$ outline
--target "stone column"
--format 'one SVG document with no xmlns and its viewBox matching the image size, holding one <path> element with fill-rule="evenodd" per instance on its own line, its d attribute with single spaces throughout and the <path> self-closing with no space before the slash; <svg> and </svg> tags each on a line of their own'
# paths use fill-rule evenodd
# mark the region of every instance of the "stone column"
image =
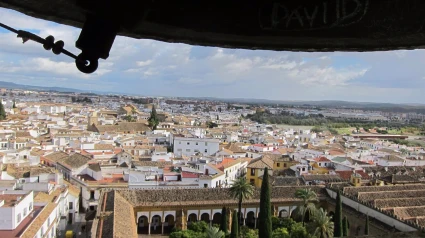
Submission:
<svg viewBox="0 0 425 238">
<path fill-rule="evenodd" d="M 187 216 L 186 218 L 187 210 L 180 210 L 176 211 L 175 226 L 175 227 L 179 229 L 186 230 L 187 228 L 187 218 L 188 220 Z"/>
<path fill-rule="evenodd" d="M 151 223 L 148 222 L 148 233 L 150 236 L 151 232 Z"/>
<path fill-rule="evenodd" d="M 254 217 L 254 229 L 258 228 L 256 227 L 257 223 L 257 217 Z"/>
<path fill-rule="evenodd" d="M 227 224 L 228 226 L 228 231 L 231 231 L 231 227 L 232 221 L 233 216 L 232 215 L 234 211 L 233 212 L 230 208 L 226 208 L 226 212 L 228 220 Z"/>
<path fill-rule="evenodd" d="M 162 222 L 162 230 L 161 234 L 164 234 L 164 222 Z"/>
<path fill-rule="evenodd" d="M 273 206 L 273 216 L 277 217 L 278 216 L 277 212 L 278 214 L 278 207 L 277 206 Z"/>
</svg>

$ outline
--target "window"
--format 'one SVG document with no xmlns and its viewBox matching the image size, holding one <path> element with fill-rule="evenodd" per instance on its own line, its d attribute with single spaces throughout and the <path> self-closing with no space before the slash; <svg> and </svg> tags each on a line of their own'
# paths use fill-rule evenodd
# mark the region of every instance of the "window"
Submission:
<svg viewBox="0 0 425 238">
<path fill-rule="evenodd" d="M 288 164 L 284 163 L 284 167 L 287 167 L 287 165 Z"/>
<path fill-rule="evenodd" d="M 18 213 L 17 218 L 17 223 L 20 223 L 21 221 L 21 215 L 22 214 Z"/>
<path fill-rule="evenodd" d="M 187 145 L 190 145 L 190 142 L 187 142 Z"/>
<path fill-rule="evenodd" d="M 95 192 L 94 191 L 90 191 L 90 199 L 94 199 L 94 194 Z"/>
<path fill-rule="evenodd" d="M 196 145 L 198 145 L 198 142 L 196 142 Z"/>
<path fill-rule="evenodd" d="M 252 185 L 256 184 L 255 183 L 255 180 L 254 179 L 250 179 L 251 186 Z"/>
<path fill-rule="evenodd" d="M 33 203 L 31 202 L 29 206 L 29 210 L 30 212 L 33 208 Z"/>
<path fill-rule="evenodd" d="M 69 202 L 69 209 L 73 209 L 73 202 Z"/>
<path fill-rule="evenodd" d="M 190 152 L 191 150 L 190 149 L 186 149 L 186 152 Z"/>
<path fill-rule="evenodd" d="M 208 186 L 208 184 L 204 184 L 204 188 L 207 188 Z"/>
<path fill-rule="evenodd" d="M 280 167 L 280 163 L 277 163 L 277 167 Z"/>
<path fill-rule="evenodd" d="M 48 217 L 47 224 L 48 228 L 50 225 L 50 217 Z"/>
<path fill-rule="evenodd" d="M 319 166 L 321 166 L 321 163 L 319 163 Z"/>
<path fill-rule="evenodd" d="M 251 176 L 255 176 L 255 169 L 253 167 L 251 170 Z"/>
<path fill-rule="evenodd" d="M 208 151 L 209 150 L 205 149 L 205 153 L 208 153 Z"/>
<path fill-rule="evenodd" d="M 181 149 L 176 150 L 180 152 L 183 150 Z"/>
<path fill-rule="evenodd" d="M 23 213 L 24 218 L 27 214 L 27 208 L 24 208 Z"/>
<path fill-rule="evenodd" d="M 208 146 L 208 142 L 205 142 L 205 146 Z"/>
<path fill-rule="evenodd" d="M 44 227 L 42 226 L 40 230 L 41 236 L 42 237 L 43 237 L 44 231 Z"/>
</svg>

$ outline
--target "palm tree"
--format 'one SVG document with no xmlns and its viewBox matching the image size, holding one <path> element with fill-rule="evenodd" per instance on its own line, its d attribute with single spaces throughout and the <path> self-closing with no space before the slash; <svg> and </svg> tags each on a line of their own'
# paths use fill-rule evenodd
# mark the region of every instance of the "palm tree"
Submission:
<svg viewBox="0 0 425 238">
<path fill-rule="evenodd" d="M 314 213 L 313 220 L 313 224 L 312 224 L 315 229 L 314 234 L 315 237 L 320 238 L 331 238 L 335 235 L 333 229 L 334 225 L 332 221 L 331 222 L 331 217 L 327 216 L 327 212 L 322 209 L 324 208 L 320 208 L 320 210 L 318 210 Z"/>
<path fill-rule="evenodd" d="M 305 225 L 304 220 L 307 213 L 309 211 L 309 215 L 313 215 L 316 209 L 315 204 L 312 202 L 318 201 L 317 194 L 309 188 L 304 188 L 306 189 L 300 189 L 296 190 L 295 195 L 295 197 L 303 200 L 303 204 L 297 208 L 297 209 L 300 214 L 302 218 L 303 226 Z"/>
<path fill-rule="evenodd" d="M 207 238 L 223 238 L 225 235 L 223 231 L 219 230 L 219 228 L 217 227 L 213 227 L 211 226 L 207 228 L 206 231 Z"/>
<path fill-rule="evenodd" d="M 254 187 L 248 182 L 247 181 L 245 177 L 239 177 L 233 181 L 233 183 L 229 190 L 230 194 L 233 198 L 238 200 L 238 207 L 239 221 L 241 225 L 242 223 L 242 212 L 241 214 L 243 200 L 244 200 L 248 199 L 252 197 L 254 192 Z"/>
</svg>

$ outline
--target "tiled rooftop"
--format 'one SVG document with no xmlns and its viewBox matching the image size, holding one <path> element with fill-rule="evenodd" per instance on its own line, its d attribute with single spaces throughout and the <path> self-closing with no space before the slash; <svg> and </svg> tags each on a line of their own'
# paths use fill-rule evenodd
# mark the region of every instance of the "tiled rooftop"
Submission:
<svg viewBox="0 0 425 238">
<path fill-rule="evenodd" d="M 34 219 L 21 237 L 24 238 L 31 238 L 35 237 L 36 233 L 40 230 L 41 227 L 53 211 L 58 205 L 58 204 L 53 203 L 49 203 L 49 204 L 45 206 L 35 219 Z M 56 222 L 54 221 L 53 221 L 51 222 Z"/>
<path fill-rule="evenodd" d="M 212 189 L 193 189 L 147 190 L 117 190 L 117 192 L 123 196 L 129 202 L 134 206 L 168 206 L 173 205 L 196 204 L 236 204 L 237 202 L 230 195 L 228 189 L 224 188 L 220 189 L 210 188 Z M 295 191 L 307 187 L 305 186 L 293 186 L 287 187 L 275 187 L 271 193 L 271 200 L 274 201 L 300 201 L 294 197 Z M 253 198 L 244 203 L 258 203 L 260 196 L 260 190 L 256 188 Z M 320 196 L 324 194 L 323 186 L 308 186 Z"/>
</svg>

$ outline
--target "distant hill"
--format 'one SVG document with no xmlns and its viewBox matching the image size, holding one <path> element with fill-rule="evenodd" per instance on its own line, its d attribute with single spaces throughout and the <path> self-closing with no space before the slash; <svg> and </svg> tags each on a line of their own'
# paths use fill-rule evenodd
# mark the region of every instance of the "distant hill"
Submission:
<svg viewBox="0 0 425 238">
<path fill-rule="evenodd" d="M 284 100 L 253 99 L 251 98 L 233 98 L 197 97 L 172 97 L 174 98 L 195 100 L 196 99 L 225 102 L 230 103 L 256 104 L 271 105 L 280 105 L 297 106 L 331 108 L 355 108 L 369 110 L 373 110 L 378 109 L 382 111 L 401 112 L 412 112 L 425 113 L 425 104 L 412 103 L 408 104 L 382 103 L 370 102 L 352 102 L 337 100 L 306 101 Z M 17 84 L 12 82 L 0 81 L 0 88 L 15 89 L 42 91 L 68 92 L 83 93 L 110 94 L 125 95 L 124 93 L 96 91 L 88 90 L 81 90 L 72 88 L 56 87 L 33 86 L 31 85 Z"/>
<path fill-rule="evenodd" d="M 85 91 L 76 89 L 57 87 L 49 87 L 37 86 L 18 84 L 10 82 L 0 81 L 0 88 L 15 89 L 29 90 L 44 91 L 48 91 L 67 92 L 87 92 Z"/>
<path fill-rule="evenodd" d="M 100 94 L 104 94 L 113 93 L 111 92 L 107 92 L 88 90 L 81 90 L 72 88 L 56 87 L 51 87 L 37 86 L 20 84 L 12 83 L 13 82 L 0 81 L 0 88 L 13 89 L 29 90 L 38 91 L 45 91 L 64 92 L 85 93 L 91 92 L 92 93 Z"/>
<path fill-rule="evenodd" d="M 365 102 L 352 102 L 336 100 L 307 101 L 301 101 L 279 100 L 258 99 L 240 98 L 222 98 L 204 97 L 199 99 L 232 103 L 254 104 L 273 105 L 277 105 L 300 106 L 310 107 L 333 108 L 351 108 L 369 110 L 375 110 L 375 109 L 383 111 L 400 112 L 412 112 L 425 113 L 425 104 L 405 104 L 387 103 Z"/>
</svg>

